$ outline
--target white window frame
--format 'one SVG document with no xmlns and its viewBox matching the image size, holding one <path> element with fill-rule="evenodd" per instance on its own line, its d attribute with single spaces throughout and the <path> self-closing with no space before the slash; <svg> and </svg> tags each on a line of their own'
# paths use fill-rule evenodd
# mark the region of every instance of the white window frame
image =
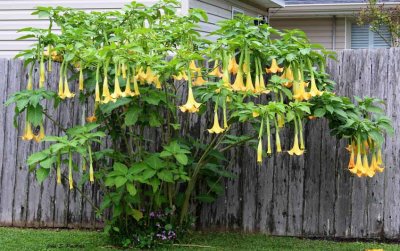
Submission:
<svg viewBox="0 0 400 251">
<path fill-rule="evenodd" d="M 234 18 L 236 14 L 245 14 L 244 10 L 234 6 L 232 6 L 231 18 L 233 19 Z"/>
</svg>

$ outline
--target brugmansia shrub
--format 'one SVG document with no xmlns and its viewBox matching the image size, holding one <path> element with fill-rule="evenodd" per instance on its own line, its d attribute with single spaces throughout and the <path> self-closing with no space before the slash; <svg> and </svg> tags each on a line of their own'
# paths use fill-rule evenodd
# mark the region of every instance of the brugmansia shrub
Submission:
<svg viewBox="0 0 400 251">
<path fill-rule="evenodd" d="M 133 2 L 120 11 L 90 13 L 62 7 L 52 8 L 40 7 L 33 13 L 50 19 L 49 29 L 26 28 L 21 30 L 29 33 L 20 39 L 37 38 L 37 43 L 33 47 L 20 53 L 29 69 L 29 78 L 25 90 L 15 93 L 9 99 L 7 104 L 16 103 L 16 116 L 25 114 L 25 130 L 21 140 L 50 141 L 46 149 L 31 155 L 27 161 L 40 182 L 54 173 L 59 184 L 67 180 L 70 190 L 87 182 L 98 185 L 105 195 L 98 211 L 99 218 L 107 209 L 112 212 L 105 229 L 118 244 L 148 247 L 160 242 L 173 242 L 193 224 L 193 213 L 189 210 L 191 202 L 198 200 L 208 202 L 223 191 L 222 178 L 234 178 L 225 168 L 228 162 L 223 155 L 230 149 L 247 143 L 254 144 L 257 154 L 257 162 L 267 161 L 264 157 L 274 154 L 303 155 L 305 151 L 303 128 L 306 121 L 321 118 L 328 119 L 332 135 L 349 140 L 349 171 L 360 177 L 371 177 L 384 170 L 381 151 L 385 131 L 392 131 L 389 119 L 383 116 L 379 100 L 371 98 L 355 98 L 356 104 L 333 93 L 333 83 L 324 69 L 326 58 L 335 56 L 318 45 L 310 44 L 304 33 L 298 30 L 279 31 L 265 24 L 255 26 L 253 18 L 242 15 L 220 23 L 214 34 L 220 37 L 214 43 L 201 37 L 196 31 L 197 23 L 207 18 L 203 11 L 192 9 L 187 16 L 176 16 L 177 1 L 166 0 L 149 7 Z M 43 109 L 43 100 L 53 101 L 55 105 L 79 97 L 79 102 L 93 104 L 92 112 L 87 115 L 85 123 L 67 129 Z M 198 116 L 210 116 L 213 124 L 197 138 L 188 132 L 189 123 Z M 45 136 L 43 121 L 45 117 L 55 123 L 64 133 L 60 136 Z M 232 128 L 242 123 L 252 123 L 254 135 L 234 135 Z M 291 146 L 281 144 L 280 132 L 285 125 L 295 132 Z M 46 76 L 52 69 L 53 60 L 60 69 L 58 84 L 46 82 Z M 38 84 L 33 82 L 33 70 L 38 60 L 40 76 Z M 98 148 L 106 139 L 111 143 L 110 149 Z M 81 173 L 80 180 L 73 180 L 73 172 Z M 152 133 L 159 135 L 157 142 L 151 141 Z M 55 25 L 62 31 L 54 32 Z"/>
</svg>

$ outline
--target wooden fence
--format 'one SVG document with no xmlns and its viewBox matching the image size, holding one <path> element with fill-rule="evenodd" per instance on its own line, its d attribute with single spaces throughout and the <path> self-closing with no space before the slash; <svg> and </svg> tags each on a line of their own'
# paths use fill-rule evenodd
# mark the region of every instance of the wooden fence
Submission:
<svg viewBox="0 0 400 251">
<path fill-rule="evenodd" d="M 387 138 L 384 148 L 386 167 L 384 173 L 378 174 L 373 178 L 354 178 L 346 169 L 349 156 L 345 149 L 346 142 L 338 140 L 330 136 L 326 121 L 311 121 L 306 127 L 306 155 L 299 157 L 291 157 L 287 154 L 275 155 L 265 161 L 261 167 L 256 164 L 255 151 L 246 146 L 229 152 L 232 161 L 229 167 L 239 178 L 225 180 L 225 193 L 213 204 L 206 204 L 196 207 L 201 226 L 207 228 L 232 229 L 242 229 L 246 231 L 260 231 L 276 235 L 348 237 L 357 238 L 373 238 L 377 237 L 400 238 L 400 173 L 398 172 L 400 147 L 400 141 L 397 137 Z M 55 179 L 50 179 L 41 184 L 36 183 L 34 175 L 28 172 L 25 162 L 27 155 L 43 146 L 19 140 L 18 136 L 23 135 L 20 127 L 18 131 L 12 127 L 13 107 L 4 108 L 2 105 L 0 115 L 0 158 L 0 225 L 48 227 L 97 227 L 100 223 L 95 221 L 93 209 L 76 190 L 69 191 L 66 186 L 56 186 Z M 329 61 L 327 69 L 337 83 L 336 92 L 341 95 L 374 96 L 386 100 L 385 112 L 393 119 L 396 135 L 400 132 L 400 100 L 398 96 L 400 92 L 400 48 L 370 50 L 347 50 L 338 52 L 338 61 Z M 0 59 L 0 94 L 2 104 L 9 94 L 20 89 L 21 83 L 26 83 L 28 73 L 23 69 L 21 61 Z M 70 101 L 62 106 L 55 115 L 62 123 L 75 124 L 80 122 L 82 115 L 77 102 Z M 98 205 L 101 195 L 96 187 L 86 186 L 82 191 Z M 282 137 L 283 148 L 289 149 L 292 135 L 291 131 L 284 131 Z M 50 123 L 45 124 L 47 134 L 58 134 L 56 128 Z M 58 73 L 54 71 L 48 81 L 56 83 Z M 245 132 L 251 129 L 244 126 L 239 131 Z M 201 123 L 193 123 L 197 126 Z"/>
</svg>

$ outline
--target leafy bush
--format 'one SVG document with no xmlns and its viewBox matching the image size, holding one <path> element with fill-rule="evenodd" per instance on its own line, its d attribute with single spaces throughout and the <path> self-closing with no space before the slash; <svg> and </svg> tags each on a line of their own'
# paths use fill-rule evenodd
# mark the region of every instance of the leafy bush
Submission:
<svg viewBox="0 0 400 251">
<path fill-rule="evenodd" d="M 35 171 L 39 182 L 44 181 L 55 170 L 58 183 L 62 184 L 64 168 L 68 167 L 68 180 L 70 189 L 78 188 L 86 182 L 96 183 L 105 195 L 97 215 L 102 218 L 105 212 L 111 212 L 105 229 L 117 244 L 125 246 L 151 247 L 159 242 L 172 242 L 189 230 L 195 221 L 189 205 L 194 201 L 211 202 L 224 190 L 222 184 L 223 178 L 235 178 L 226 168 L 228 162 L 224 155 L 229 149 L 248 143 L 257 147 L 257 160 L 260 164 L 265 156 L 273 153 L 282 154 L 288 146 L 281 146 L 280 131 L 286 124 L 295 129 L 293 147 L 286 151 L 291 155 L 302 155 L 305 149 L 302 125 L 309 119 L 324 117 L 328 119 L 333 135 L 349 139 L 351 156 L 349 170 L 359 176 L 371 176 L 383 170 L 380 152 L 384 131 L 391 131 L 390 120 L 383 116 L 375 98 L 357 99 L 356 106 L 347 98 L 332 94 L 333 83 L 324 69 L 326 57 L 334 57 L 334 53 L 326 51 L 319 45 L 310 44 L 302 31 L 279 31 L 265 24 L 254 26 L 253 18 L 242 15 L 219 24 L 219 29 L 214 32 L 220 38 L 214 43 L 200 37 L 196 29 L 199 21 L 208 19 L 203 11 L 192 9 L 187 16 L 176 16 L 177 1 L 166 0 L 149 7 L 133 2 L 120 11 L 88 13 L 68 8 L 40 7 L 33 13 L 50 19 L 49 29 L 26 28 L 21 30 L 29 33 L 20 39 L 37 38 L 37 43 L 31 48 L 20 53 L 30 71 L 26 90 L 12 94 L 7 103 L 16 103 L 16 116 L 26 113 L 24 140 L 48 141 L 52 143 L 45 150 L 32 154 L 28 160 L 31 171 Z M 53 100 L 55 105 L 78 96 L 69 88 L 74 79 L 78 80 L 79 102 L 94 103 L 93 113 L 88 115 L 86 124 L 65 128 L 42 108 L 42 100 Z M 213 116 L 213 125 L 208 131 L 211 137 L 194 137 L 188 131 L 189 124 L 199 116 Z M 45 63 L 49 72 L 53 61 L 59 62 L 60 72 L 57 94 L 46 82 Z M 45 115 L 65 132 L 63 136 L 45 136 L 43 121 Z M 251 123 L 255 131 L 249 135 L 235 135 L 231 129 L 242 123 Z M 40 77 L 38 85 L 31 80 L 35 61 L 40 61 Z M 80 167 L 85 172 L 78 182 L 73 180 L 73 175 Z M 98 147 L 106 140 L 111 143 L 110 148 Z M 62 30 L 60 34 L 53 32 L 54 24 Z M 41 128 L 36 134 L 31 126 Z M 275 135 L 275 148 L 270 139 Z M 263 141 L 266 136 L 267 141 L 266 152 Z M 151 138 L 157 132 L 157 142 Z M 75 162 L 79 154 L 81 164 Z"/>
</svg>

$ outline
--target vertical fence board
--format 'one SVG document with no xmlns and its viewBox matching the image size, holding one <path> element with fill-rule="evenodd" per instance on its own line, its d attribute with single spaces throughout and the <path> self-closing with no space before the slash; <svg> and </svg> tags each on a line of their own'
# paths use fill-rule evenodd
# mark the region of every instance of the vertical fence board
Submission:
<svg viewBox="0 0 400 251">
<path fill-rule="evenodd" d="M 395 138 L 387 137 L 383 150 L 386 163 L 385 172 L 370 179 L 365 178 L 361 179 L 351 176 L 347 169 L 349 154 L 345 149 L 346 140 L 337 141 L 329 135 L 329 129 L 325 121 L 309 121 L 305 127 L 306 147 L 307 153 L 301 157 L 289 157 L 287 153 L 275 154 L 270 158 L 264 158 L 263 165 L 257 166 L 255 149 L 248 146 L 229 150 L 227 169 L 233 171 L 239 179 L 225 179 L 225 192 L 215 203 L 202 206 L 199 213 L 201 225 L 208 228 L 212 226 L 263 232 L 279 235 L 355 237 L 377 237 L 398 238 L 400 234 L 400 175 L 397 170 L 399 165 L 400 141 Z M 0 124 L 3 128 L 0 132 L 0 225 L 58 227 L 92 227 L 96 226 L 93 208 L 77 191 L 69 191 L 67 179 L 63 178 L 63 185 L 56 185 L 54 172 L 42 185 L 36 182 L 35 174 L 28 172 L 25 159 L 32 152 L 42 149 L 49 143 L 23 142 L 17 138 L 23 134 L 24 116 L 19 119 L 21 125 L 17 131 L 12 125 L 14 106 L 4 107 L 5 98 L 21 88 L 25 88 L 27 76 L 21 61 L 0 59 L 0 91 L 1 103 Z M 327 70 L 338 84 L 335 91 L 341 95 L 374 96 L 386 100 L 387 104 L 385 108 L 388 116 L 393 119 L 396 135 L 400 133 L 399 108 L 400 48 L 371 50 L 346 50 L 338 53 L 338 61 L 328 60 Z M 52 104 L 46 104 L 48 111 L 66 127 L 80 123 L 83 117 L 78 100 L 63 102 L 57 110 L 51 108 Z M 182 131 L 203 137 L 210 137 L 206 130 L 212 123 L 210 115 L 199 117 L 191 115 L 190 123 L 182 127 Z M 287 128 L 281 132 L 283 150 L 289 150 L 293 141 L 293 128 Z M 83 191 L 99 205 L 101 196 L 97 187 L 85 184 Z M 64 135 L 54 124 L 45 121 L 46 135 Z M 55 66 L 53 72 L 48 74 L 48 85 L 56 85 L 59 72 Z M 154 141 L 154 147 L 159 148 L 159 134 L 155 132 L 146 132 L 149 139 Z M 239 134 L 251 131 L 250 127 L 245 126 L 234 129 Z M 63 164 L 63 176 L 68 177 L 68 166 Z M 34 83 L 38 82 L 38 67 L 35 66 Z M 70 86 L 73 91 L 76 87 L 76 83 L 71 81 Z M 85 105 L 88 115 L 91 106 Z M 76 163 L 81 162 L 74 157 Z"/>
<path fill-rule="evenodd" d="M 387 137 L 386 144 L 384 149 L 385 163 L 385 170 L 383 174 L 385 176 L 384 207 L 384 235 L 388 238 L 399 238 L 400 234 L 400 202 L 399 198 L 400 190 L 400 183 L 399 164 L 400 160 L 399 156 L 400 150 L 400 141 L 397 135 L 400 135 L 400 111 L 399 113 L 400 102 L 399 98 L 400 88 L 399 82 L 400 78 L 400 48 L 391 48 L 389 51 L 389 58 L 388 62 L 389 66 L 388 73 L 389 79 L 387 85 L 388 85 L 387 100 L 387 115 L 392 118 L 395 132 L 394 133 L 395 137 Z"/>
<path fill-rule="evenodd" d="M 5 117 L 4 121 L 5 127 L 4 133 L 5 137 L 4 139 L 3 158 L 2 164 L 3 168 L 1 174 L 1 191 L 2 189 L 0 200 L 0 223 L 4 225 L 11 225 L 12 222 L 14 191 L 15 173 L 17 165 L 17 160 L 16 156 L 18 156 L 17 148 L 19 140 L 18 137 L 18 130 L 14 129 L 13 122 L 15 104 L 13 104 L 5 109 Z M 7 94 L 16 92 L 20 90 L 20 74 L 22 63 L 18 60 L 10 61 L 8 67 L 7 84 L 8 82 L 7 90 Z"/>
</svg>

